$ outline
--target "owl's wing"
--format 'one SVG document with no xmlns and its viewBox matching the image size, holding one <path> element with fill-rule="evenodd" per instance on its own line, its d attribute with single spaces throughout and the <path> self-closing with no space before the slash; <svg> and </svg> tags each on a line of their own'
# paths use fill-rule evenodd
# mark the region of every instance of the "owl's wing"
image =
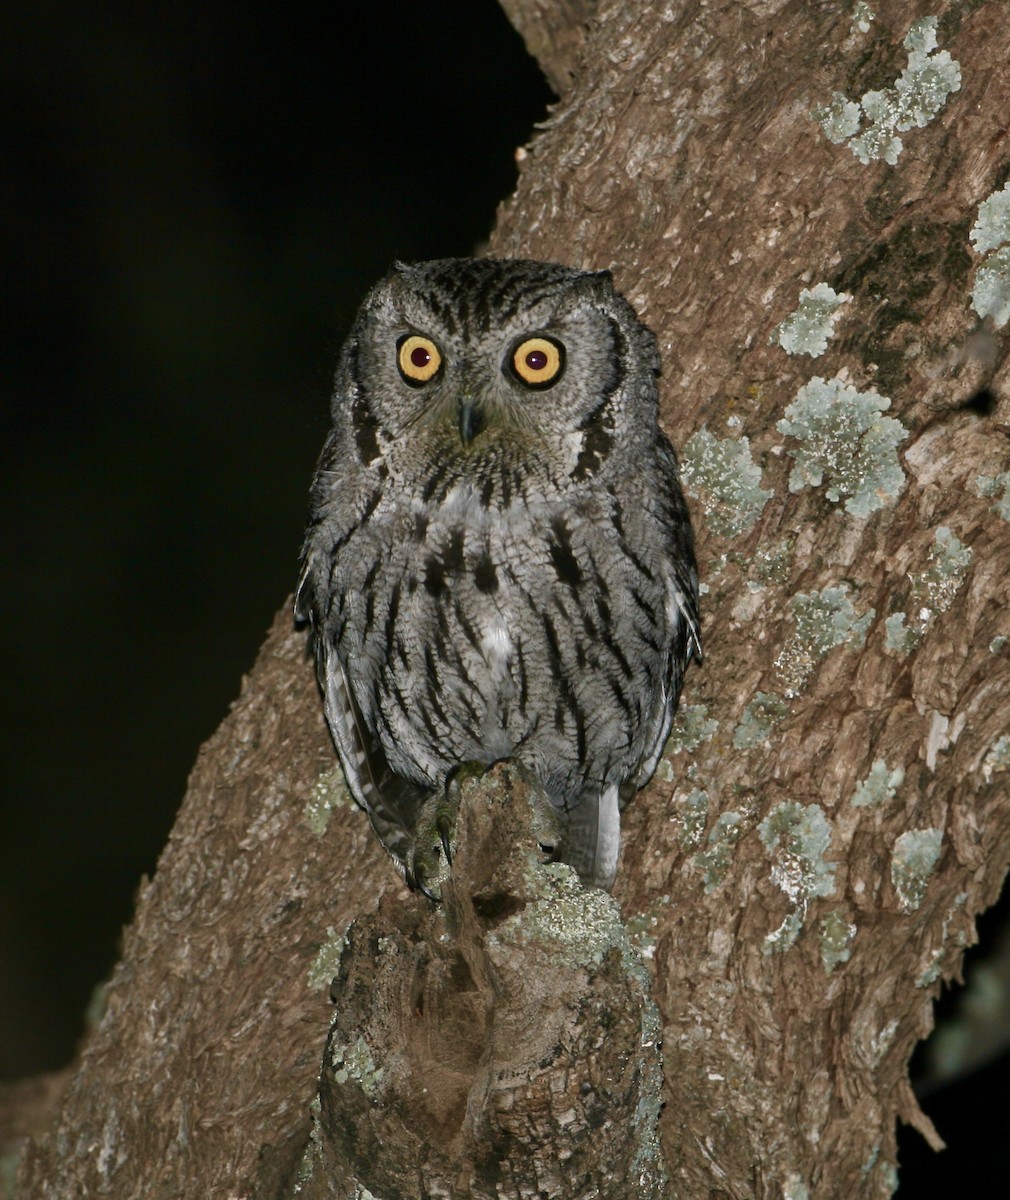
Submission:
<svg viewBox="0 0 1010 1200">
<path fill-rule="evenodd" d="M 674 484 L 669 493 L 673 502 L 669 515 L 671 543 L 666 578 L 666 607 L 669 619 L 677 621 L 677 629 L 671 645 L 661 700 L 657 706 L 650 738 L 636 776 L 631 777 L 634 787 L 621 794 L 625 804 L 633 793 L 651 778 L 656 769 L 676 713 L 686 667 L 692 658 L 702 662 L 698 574 L 694 555 L 692 530 L 679 485 L 679 474 L 674 453 L 668 444 L 661 448 L 660 460 Z"/>
<path fill-rule="evenodd" d="M 375 736 L 368 730 L 351 693 L 344 667 L 327 637 L 317 637 L 317 668 L 323 693 L 326 719 L 350 790 L 355 799 L 365 810 L 382 843 L 403 873 L 410 854 L 419 811 L 428 793 L 414 784 L 393 773 Z"/>
<path fill-rule="evenodd" d="M 697 640 L 697 626 L 692 627 L 685 616 L 672 647 L 662 694 L 656 709 L 650 736 L 637 773 L 628 782 L 633 786 L 622 788 L 622 801 L 625 805 L 638 789 L 644 786 L 654 774 L 666 743 L 677 708 L 685 669 L 692 656 L 696 655 L 700 661 L 700 644 Z"/>
<path fill-rule="evenodd" d="M 678 560 L 674 566 L 673 577 L 668 585 L 672 598 L 686 629 L 686 651 L 684 657 L 684 667 L 693 657 L 700 663 L 703 659 L 700 624 L 699 595 L 699 583 L 697 570 L 693 562 L 685 562 Z"/>
<path fill-rule="evenodd" d="M 667 569 L 664 573 L 667 595 L 667 610 L 679 612 L 686 634 L 686 643 L 678 642 L 675 657 L 680 660 L 681 674 L 691 658 L 702 661 L 701 625 L 699 602 L 699 581 L 695 555 L 693 531 L 681 485 L 679 465 L 675 451 L 666 436 L 661 433 L 656 444 L 658 464 L 661 480 L 660 490 L 665 502 L 661 520 L 666 537 L 666 559 Z M 674 694 L 674 703 L 681 687 L 678 679 Z"/>
<path fill-rule="evenodd" d="M 331 640 L 317 622 L 311 597 L 312 590 L 310 568 L 306 565 L 296 593 L 295 614 L 297 621 L 311 621 L 317 676 L 323 695 L 325 716 L 349 790 L 357 803 L 364 809 L 381 842 L 403 872 L 418 811 L 426 795 L 420 789 L 392 772 L 377 740 L 367 727 L 354 701 L 343 665 Z"/>
</svg>

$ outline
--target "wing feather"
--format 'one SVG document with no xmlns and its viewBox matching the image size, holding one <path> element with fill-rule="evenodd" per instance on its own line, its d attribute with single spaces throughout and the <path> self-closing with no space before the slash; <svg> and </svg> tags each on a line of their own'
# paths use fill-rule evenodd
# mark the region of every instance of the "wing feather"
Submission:
<svg viewBox="0 0 1010 1200">
<path fill-rule="evenodd" d="M 317 676 L 323 697 L 325 718 L 349 789 L 356 802 L 363 808 L 382 843 L 402 872 L 419 810 L 428 793 L 392 772 L 377 739 L 367 726 L 354 700 L 344 665 L 336 648 L 326 633 L 315 601 L 312 563 L 306 558 L 296 594 L 295 620 L 311 622 Z"/>
</svg>

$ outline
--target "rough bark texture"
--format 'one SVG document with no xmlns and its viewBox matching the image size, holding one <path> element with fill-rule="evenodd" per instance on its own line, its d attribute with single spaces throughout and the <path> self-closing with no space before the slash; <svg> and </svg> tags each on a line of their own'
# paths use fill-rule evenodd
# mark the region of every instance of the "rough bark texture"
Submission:
<svg viewBox="0 0 1010 1200">
<path fill-rule="evenodd" d="M 604 1196 L 660 1199 L 667 1193 L 656 1134 L 662 1084 L 658 1012 L 650 997 L 651 979 L 625 928 L 615 901 L 601 891 L 586 892 L 568 867 L 544 866 L 532 829 L 528 787 L 506 766 L 482 782 L 472 777 L 463 785 L 453 868 L 441 887 L 441 905 L 406 909 L 393 898 L 349 928 L 333 988 L 335 1015 L 323 1060 L 318 1121 L 297 1194 L 311 1198 L 345 1197 L 349 1178 L 381 1197 L 456 1196 L 492 1200 L 501 1195 L 556 1195 L 571 1200 Z"/>
<path fill-rule="evenodd" d="M 564 52 L 544 63 L 563 100 L 524 158 L 518 192 L 501 210 L 491 251 L 608 267 L 659 337 L 665 363 L 663 422 L 684 455 L 700 536 L 707 654 L 655 783 L 628 808 L 616 902 L 650 962 L 663 1039 L 665 1195 L 692 1197 L 884 1197 L 894 1189 L 896 1115 L 934 1136 L 906 1084 L 909 1052 L 930 1027 L 932 999 L 974 937 L 974 916 L 995 898 L 1010 859 L 1010 659 L 1010 525 L 978 483 L 1010 471 L 1010 394 L 1005 330 L 980 328 L 969 298 L 983 258 L 968 239 L 979 206 L 1010 174 L 1010 28 L 1003 3 L 879 3 L 863 31 L 846 3 L 600 3 L 587 31 L 580 5 L 513 2 L 507 9 L 527 36 L 544 10 L 570 25 Z M 20 1169 L 22 1196 L 281 1196 L 302 1158 L 330 1014 L 325 987 L 338 970 L 336 1021 L 326 1051 L 314 1137 L 298 1188 L 305 1194 L 392 1197 L 442 1196 L 530 1194 L 518 1173 L 489 1182 L 506 1028 L 510 1062 L 530 1062 L 546 1024 L 559 1020 L 570 1038 L 513 1081 L 516 1110 L 498 1161 L 541 1163 L 584 1151 L 552 1089 L 588 1082 L 578 1073 L 641 1033 L 644 1000 L 619 952 L 573 966 L 554 953 L 559 935 L 522 932 L 525 912 L 547 902 L 550 875 L 506 853 L 521 835 L 492 819 L 501 778 L 467 800 L 458 880 L 441 913 L 406 892 L 337 781 L 303 644 L 283 609 L 232 713 L 201 752 L 178 823 L 152 882 L 144 883 L 105 1007 L 49 1132 L 29 1140 Z M 901 154 L 864 164 L 810 115 L 839 91 L 852 100 L 891 88 L 910 59 L 902 42 L 915 20 L 935 13 L 938 45 L 960 64 L 960 85 L 925 125 L 900 132 Z M 887 416 L 901 421 L 897 480 L 864 458 L 886 426 L 879 412 L 863 435 L 838 428 L 823 482 L 796 469 L 813 436 L 777 425 L 813 376 L 891 399 Z M 788 354 L 772 335 L 816 283 L 849 295 L 822 355 Z M 610 1064 L 613 1112 L 628 1116 L 648 1089 Z M 598 1195 L 619 1196 L 607 1176 L 618 1123 L 597 1111 L 614 1138 L 599 1138 Z M 530 1167 L 544 1196 L 582 1195 L 594 1178 L 560 1181 Z M 432 1071 L 436 1097 L 402 1090 L 408 1063 Z M 423 1006 L 404 1002 L 393 1016 L 379 1002 L 422 979 Z M 616 1030 L 581 1057 L 608 1012 Z M 633 1065 L 647 1073 L 651 1048 L 644 1036 Z M 445 1031 L 472 1028 L 485 1039 L 479 1047 Z M 497 853 L 508 883 L 486 886 Z M 349 1119 L 361 1133 L 355 1148 L 339 1132 Z M 592 1118 L 572 1099 L 576 1134 Z"/>
</svg>

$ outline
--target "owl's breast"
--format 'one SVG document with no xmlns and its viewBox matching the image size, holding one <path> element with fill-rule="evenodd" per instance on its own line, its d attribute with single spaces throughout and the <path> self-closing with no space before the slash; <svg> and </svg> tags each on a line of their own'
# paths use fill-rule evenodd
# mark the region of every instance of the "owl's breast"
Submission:
<svg viewBox="0 0 1010 1200">
<path fill-rule="evenodd" d="M 492 762 L 513 755 L 528 763 L 554 794 L 567 795 L 627 779 L 636 771 L 665 702 L 664 684 L 672 632 L 662 585 L 639 556 L 624 553 L 612 528 L 596 523 L 595 515 L 544 502 L 495 512 L 456 491 L 440 505 L 404 510 L 366 555 L 357 550 L 346 594 L 347 621 L 340 648 L 359 708 L 381 742 L 393 769 L 419 782 L 440 783 L 454 766 L 466 761 Z"/>
</svg>

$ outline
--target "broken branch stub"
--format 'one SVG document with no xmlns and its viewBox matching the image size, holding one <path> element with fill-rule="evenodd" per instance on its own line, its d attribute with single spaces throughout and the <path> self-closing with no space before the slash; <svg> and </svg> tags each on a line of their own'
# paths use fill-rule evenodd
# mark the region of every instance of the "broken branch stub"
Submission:
<svg viewBox="0 0 1010 1200">
<path fill-rule="evenodd" d="M 497 1200 L 534 1194 L 567 1199 L 665 1195 L 657 1132 L 662 1080 L 658 1013 L 650 997 L 650 976 L 627 937 L 616 903 L 605 892 L 583 888 L 570 867 L 544 863 L 531 829 L 531 789 L 514 768 L 499 766 L 482 779 L 466 778 L 461 785 L 455 858 L 437 906 L 420 899 L 406 906 L 387 896 L 376 913 L 351 924 L 333 990 L 335 1013 L 324 1053 L 314 1133 L 296 1195 L 352 1197 L 360 1187 L 387 1200 L 420 1195 Z"/>
</svg>

